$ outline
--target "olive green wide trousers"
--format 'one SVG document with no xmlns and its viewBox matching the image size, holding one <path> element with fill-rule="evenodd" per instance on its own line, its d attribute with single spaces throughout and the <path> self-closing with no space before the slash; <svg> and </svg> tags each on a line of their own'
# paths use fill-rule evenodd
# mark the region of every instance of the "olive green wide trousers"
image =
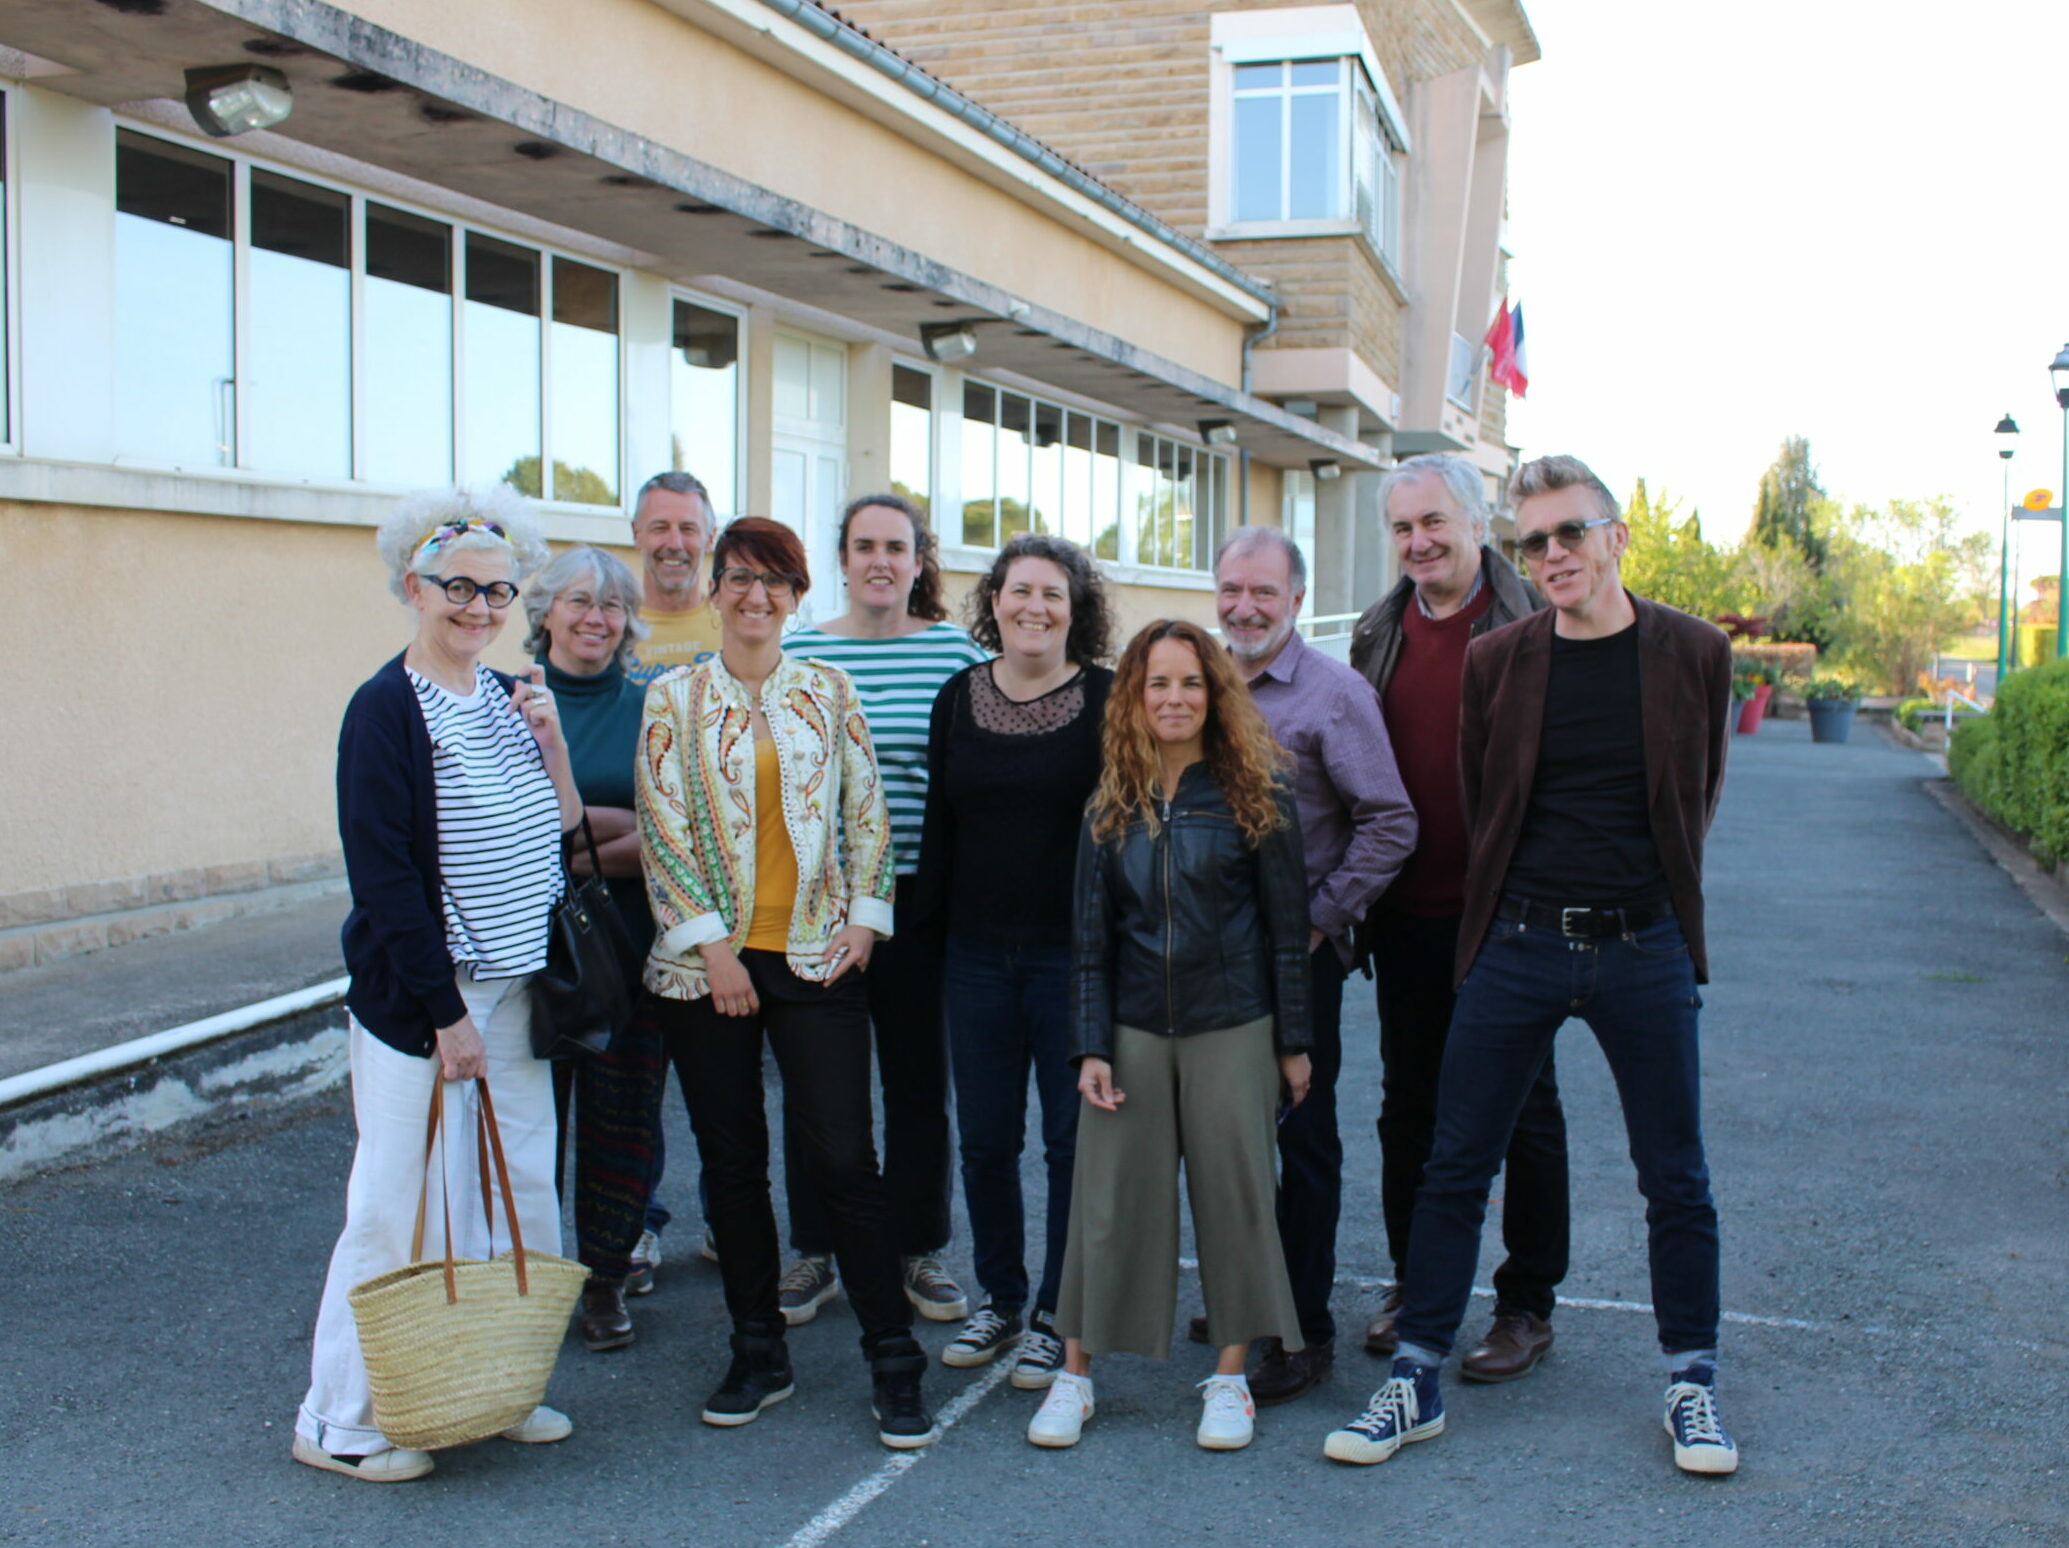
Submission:
<svg viewBox="0 0 2069 1548">
<path fill-rule="evenodd" d="M 1056 1325 L 1060 1335 L 1080 1339 L 1092 1356 L 1121 1352 L 1169 1358 L 1179 1251 L 1179 1167 L 1184 1164 L 1211 1342 L 1221 1347 L 1277 1335 L 1290 1351 L 1304 1347 L 1275 1219 L 1276 1120 L 1280 1082 L 1269 1017 L 1235 1027 L 1186 1036 L 1164 1036 L 1117 1026 L 1113 1079 L 1126 1100 L 1112 1113 L 1084 1103 L 1080 1112 L 1069 1230 Z"/>
</svg>

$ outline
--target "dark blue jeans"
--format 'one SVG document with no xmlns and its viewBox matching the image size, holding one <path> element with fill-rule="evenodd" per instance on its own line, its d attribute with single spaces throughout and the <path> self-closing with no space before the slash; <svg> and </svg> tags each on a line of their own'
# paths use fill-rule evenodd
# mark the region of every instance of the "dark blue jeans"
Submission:
<svg viewBox="0 0 2069 1548">
<path fill-rule="evenodd" d="M 1034 1305 L 1045 1312 L 1055 1310 L 1067 1237 L 1079 1102 L 1076 1071 L 1067 1058 L 1070 951 L 1067 945 L 1002 947 L 951 934 L 947 944 L 944 986 L 963 1180 L 977 1279 L 993 1305 L 1020 1308 L 1029 1300 L 1020 1163 L 1025 1136 L 1029 1070 L 1033 1072 L 1041 1107 L 1048 1194 L 1043 1270 Z"/>
<path fill-rule="evenodd" d="M 1398 1333 L 1402 1343 L 1448 1355 L 1470 1295 L 1490 1187 L 1526 1098 L 1564 1020 L 1577 1015 L 1593 1030 L 1616 1082 L 1639 1187 L 1646 1201 L 1652 1292 L 1661 1347 L 1670 1353 L 1715 1348 L 1719 1316 L 1719 1237 L 1701 1133 L 1697 985 L 1680 925 L 1670 917 L 1634 934 L 1599 942 L 1566 939 L 1557 931 L 1497 920 L 1459 993 L 1439 1084 L 1436 1136 L 1417 1201 Z"/>
<path fill-rule="evenodd" d="M 1341 1068 L 1341 1012 L 1346 971 L 1332 943 L 1326 942 L 1311 953 L 1311 1081 L 1306 1099 L 1283 1118 L 1278 1129 L 1280 1177 L 1276 1203 L 1277 1223 L 1304 1342 L 1311 1346 L 1333 1341 L 1335 1329 L 1330 1303 L 1336 1267 L 1336 1240 L 1342 1200 L 1342 1147 L 1337 1118 L 1336 1088 Z"/>
</svg>

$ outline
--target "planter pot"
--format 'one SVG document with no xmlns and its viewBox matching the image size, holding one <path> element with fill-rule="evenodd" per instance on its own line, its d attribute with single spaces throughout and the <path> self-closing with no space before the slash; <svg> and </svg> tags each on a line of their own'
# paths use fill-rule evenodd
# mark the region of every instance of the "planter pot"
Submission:
<svg viewBox="0 0 2069 1548">
<path fill-rule="evenodd" d="M 1858 700 L 1838 700 L 1812 699 L 1807 702 L 1813 741 L 1823 743 L 1844 743 L 1848 741 L 1858 706 Z"/>
<path fill-rule="evenodd" d="M 1757 731 L 1761 723 L 1767 701 L 1765 689 L 1743 702 L 1739 711 L 1736 728 L 1740 734 L 1752 734 Z"/>
</svg>

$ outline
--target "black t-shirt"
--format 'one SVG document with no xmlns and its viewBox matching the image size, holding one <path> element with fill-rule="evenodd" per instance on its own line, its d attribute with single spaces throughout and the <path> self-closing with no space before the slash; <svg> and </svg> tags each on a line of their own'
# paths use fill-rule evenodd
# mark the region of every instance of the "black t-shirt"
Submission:
<svg viewBox="0 0 2069 1548">
<path fill-rule="evenodd" d="M 1550 905 L 1615 907 L 1664 899 L 1667 885 L 1649 822 L 1637 630 L 1635 625 L 1603 639 L 1569 639 L 1553 634 L 1548 688 L 1537 763 L 1527 813 L 1502 890 Z"/>
<path fill-rule="evenodd" d="M 916 888 L 921 921 L 992 945 L 1069 945 L 1077 842 L 1083 811 L 1100 777 L 1102 725 L 1112 670 L 1090 664 L 1057 689 L 1030 702 L 1011 701 L 996 687 L 990 662 L 973 665 L 948 680 L 936 701 L 930 726 L 928 794 Z"/>
</svg>

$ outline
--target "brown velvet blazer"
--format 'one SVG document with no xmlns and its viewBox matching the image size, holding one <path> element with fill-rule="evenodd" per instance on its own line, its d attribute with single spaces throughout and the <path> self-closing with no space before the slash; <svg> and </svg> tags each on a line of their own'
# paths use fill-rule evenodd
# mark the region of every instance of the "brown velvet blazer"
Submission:
<svg viewBox="0 0 2069 1548">
<path fill-rule="evenodd" d="M 1636 613 L 1645 758 L 1650 796 L 1650 823 L 1676 915 L 1688 942 L 1698 983 L 1708 981 L 1701 884 L 1702 847 L 1722 789 L 1731 685 L 1731 653 L 1726 635 L 1710 623 L 1628 593 Z M 1462 984 L 1492 923 L 1525 816 L 1537 765 L 1556 611 L 1548 608 L 1471 641 L 1463 672 L 1460 754 L 1469 854 L 1455 974 Z"/>
</svg>

